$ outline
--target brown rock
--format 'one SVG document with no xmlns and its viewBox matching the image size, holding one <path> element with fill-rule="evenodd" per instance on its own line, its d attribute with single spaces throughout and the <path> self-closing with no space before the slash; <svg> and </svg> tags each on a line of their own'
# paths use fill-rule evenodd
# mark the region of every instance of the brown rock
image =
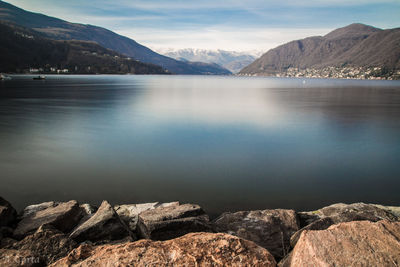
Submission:
<svg viewBox="0 0 400 267">
<path fill-rule="evenodd" d="M 384 209 L 372 204 L 358 203 L 349 204 L 337 203 L 312 212 L 302 212 L 298 214 L 301 219 L 307 218 L 310 223 L 291 236 L 290 241 L 291 246 L 294 247 L 300 236 L 302 231 L 307 230 L 326 230 L 330 225 L 346 222 L 365 220 L 375 222 L 381 220 L 397 221 L 398 217 L 388 209 Z M 389 207 L 393 210 L 394 207 Z"/>
<path fill-rule="evenodd" d="M 75 227 L 81 218 L 82 217 L 81 210 L 76 200 L 70 200 L 72 201 L 57 204 L 56 206 L 51 206 L 47 208 L 32 213 L 28 215 L 19 222 L 14 232 L 14 236 L 18 238 L 22 238 L 31 233 L 35 232 L 40 226 L 45 225 L 52 225 L 57 229 L 65 233 L 68 232 Z"/>
<path fill-rule="evenodd" d="M 73 249 L 78 245 L 74 241 L 69 239 L 60 231 L 56 229 L 51 226 L 42 226 L 33 234 L 26 237 L 22 240 L 14 243 L 4 248 L 10 249 L 26 251 L 30 251 L 32 255 L 40 259 L 40 262 L 48 264 L 52 263 L 60 258 L 64 257 Z"/>
<path fill-rule="evenodd" d="M 122 239 L 132 235 L 128 228 L 121 220 L 115 211 L 112 207 L 107 201 L 103 201 L 97 212 L 86 221 L 77 227 L 70 235 L 70 237 L 78 242 L 90 241 L 95 242 L 109 242 L 107 241 Z"/>
<path fill-rule="evenodd" d="M 377 222 L 363 221 L 353 221 L 355 222 L 341 223 L 330 227 L 326 230 L 313 231 L 304 231 L 291 254 L 292 255 L 279 265 L 284 267 L 291 266 L 302 266 L 306 267 L 311 266 L 391 266 L 400 266 L 400 222 L 381 221 Z"/>
<path fill-rule="evenodd" d="M 125 223 L 130 229 L 132 232 L 136 232 L 137 225 L 138 221 L 138 217 L 140 213 L 145 211 L 154 209 L 160 207 L 162 207 L 179 206 L 179 202 L 162 203 L 156 202 L 152 202 L 154 203 L 131 204 L 119 205 L 114 206 L 114 208 L 118 215 Z"/>
<path fill-rule="evenodd" d="M 0 227 L 3 226 L 9 226 L 15 222 L 17 214 L 16 210 L 12 207 L 10 203 L 1 197 L 0 198 Z"/>
<path fill-rule="evenodd" d="M 242 238 L 250 240 L 267 249 L 277 259 L 281 259 L 289 252 L 290 246 L 290 236 L 299 229 L 298 219 L 294 210 L 275 209 L 275 210 L 242 211 L 233 213 L 225 213 L 215 220 L 214 225 L 217 232 L 224 232 L 235 235 Z"/>
<path fill-rule="evenodd" d="M 176 239 L 165 241 L 161 241 L 141 240 L 136 242 L 118 245 L 106 245 L 97 247 L 93 247 L 89 245 L 83 245 L 73 251 L 66 257 L 51 265 L 52 267 L 75 266 L 148 266 L 245 266 L 260 266 L 271 267 L 276 266 L 273 256 L 265 249 L 256 245 L 255 243 L 229 235 L 220 233 L 192 233 Z"/>
<path fill-rule="evenodd" d="M 323 230 L 328 228 L 332 225 L 336 223 L 335 222 L 332 218 L 328 217 L 326 217 L 315 221 L 296 232 L 290 237 L 290 244 L 292 248 L 294 248 L 299 239 L 302 232 L 306 230 Z"/>
<path fill-rule="evenodd" d="M 184 205 L 160 207 L 140 213 L 138 223 L 138 231 L 141 237 L 156 240 L 166 240 L 178 237 L 193 232 L 204 232 L 211 231 L 211 227 L 209 225 L 209 219 L 202 208 L 200 206 L 192 204 L 182 204 Z"/>
</svg>

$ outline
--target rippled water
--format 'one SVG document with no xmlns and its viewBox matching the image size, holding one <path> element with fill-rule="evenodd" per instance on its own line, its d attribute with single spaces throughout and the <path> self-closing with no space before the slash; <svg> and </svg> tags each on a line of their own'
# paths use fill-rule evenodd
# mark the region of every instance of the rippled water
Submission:
<svg viewBox="0 0 400 267">
<path fill-rule="evenodd" d="M 115 203 L 133 203 L 153 201 L 175 201 L 199 203 L 212 215 L 227 210 L 278 208 L 314 209 L 334 202 L 354 202 L 359 201 L 400 205 L 400 82 L 375 81 L 257 78 L 198 76 L 50 76 L 44 81 L 35 81 L 29 76 L 15 76 L 12 80 L 0 81 L 0 194 L 20 209 L 28 204 L 51 200 L 76 200 L 98 204 L 103 198 Z"/>
</svg>

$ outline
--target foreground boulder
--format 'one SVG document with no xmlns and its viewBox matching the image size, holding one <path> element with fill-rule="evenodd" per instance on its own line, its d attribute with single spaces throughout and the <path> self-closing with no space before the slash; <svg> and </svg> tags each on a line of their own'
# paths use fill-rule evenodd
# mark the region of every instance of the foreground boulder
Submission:
<svg viewBox="0 0 400 267">
<path fill-rule="evenodd" d="M 250 241 L 244 240 L 230 235 L 218 233 L 192 233 L 176 239 L 165 241 L 160 241 L 142 240 L 130 243 L 115 245 L 106 245 L 97 247 L 93 247 L 89 245 L 83 245 L 73 251 L 66 257 L 58 261 L 51 266 L 55 267 L 72 266 L 169 266 L 260 266 L 271 267 L 276 266 L 273 256 L 265 249 Z"/>
<path fill-rule="evenodd" d="M 51 226 L 42 226 L 33 234 L 26 237 L 22 240 L 14 243 L 6 247 L 4 249 L 23 251 L 29 251 L 32 256 L 36 259 L 35 263 L 48 264 L 52 263 L 57 260 L 65 256 L 78 245 L 72 240 L 68 238 L 60 231 L 56 229 Z"/>
<path fill-rule="evenodd" d="M 360 221 L 351 222 L 334 225 L 325 230 L 313 231 L 304 231 L 301 235 L 295 247 L 290 256 L 280 263 L 281 267 L 298 266 L 378 266 L 400 266 L 400 222 L 378 221 L 380 222 Z"/>
<path fill-rule="evenodd" d="M 295 246 L 303 230 L 322 230 L 326 229 L 332 225 L 344 222 L 366 220 L 374 222 L 381 220 L 395 221 L 399 219 L 394 213 L 387 209 L 384 209 L 372 204 L 358 203 L 349 204 L 337 203 L 312 212 L 299 212 L 299 218 L 307 218 L 307 220 L 313 219 L 310 223 L 301 229 L 292 236 L 290 242 L 292 247 Z M 392 207 L 393 210 L 396 207 Z"/>
<path fill-rule="evenodd" d="M 36 231 L 40 226 L 45 225 L 51 225 L 62 232 L 66 233 L 73 229 L 78 223 L 82 216 L 81 210 L 77 201 L 73 200 L 68 202 L 58 203 L 54 206 L 50 206 L 44 209 L 39 210 L 31 213 L 27 215 L 18 223 L 17 227 L 14 232 L 14 236 L 20 239 Z"/>
<path fill-rule="evenodd" d="M 91 216 L 88 220 L 84 222 L 75 229 L 73 231 L 70 235 L 70 237 L 78 242 L 90 241 L 95 242 L 108 242 L 114 240 L 122 239 L 128 237 L 134 237 L 127 227 L 121 220 L 115 211 L 112 207 L 107 201 L 103 201 L 101 205 L 95 214 Z"/>
<path fill-rule="evenodd" d="M 209 219 L 202 208 L 200 206 L 192 204 L 186 204 L 182 205 L 161 207 L 140 213 L 138 223 L 138 232 L 142 238 L 157 240 L 165 240 L 175 238 L 193 232 L 206 232 L 211 231 L 211 227 L 209 225 Z"/>
<path fill-rule="evenodd" d="M 179 206 L 179 202 L 162 203 L 156 202 L 152 202 L 154 203 L 132 204 L 118 205 L 114 206 L 114 208 L 120 218 L 122 219 L 132 232 L 136 232 L 137 225 L 139 216 L 139 214 L 145 211 L 150 210 L 157 208 L 175 206 Z"/>
<path fill-rule="evenodd" d="M 16 210 L 12 207 L 10 203 L 1 197 L 0 198 L 0 227 L 5 226 L 9 226 L 15 222 L 17 214 Z"/>
<path fill-rule="evenodd" d="M 275 258 L 280 259 L 284 257 L 289 252 L 290 246 L 290 236 L 294 233 L 299 230 L 299 225 L 296 213 L 294 210 L 275 209 L 273 210 L 242 211 L 233 213 L 224 213 L 214 221 L 215 230 L 218 232 L 224 232 L 235 235 L 242 238 L 250 240 L 267 249 Z"/>
</svg>

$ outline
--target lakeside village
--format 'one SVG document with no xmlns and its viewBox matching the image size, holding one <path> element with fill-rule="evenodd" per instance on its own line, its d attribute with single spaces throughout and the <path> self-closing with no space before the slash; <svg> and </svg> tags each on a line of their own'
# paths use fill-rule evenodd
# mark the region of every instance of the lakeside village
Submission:
<svg viewBox="0 0 400 267">
<path fill-rule="evenodd" d="M 46 66 L 38 67 L 39 66 L 34 67 L 30 67 L 25 69 L 21 69 L 17 70 L 17 73 L 34 74 L 97 74 L 96 70 L 99 64 L 95 60 L 92 65 L 88 65 L 82 66 L 84 65 L 66 66 L 52 66 L 49 64 L 44 65 Z M 103 54 L 95 52 L 89 51 L 80 51 L 81 55 L 90 56 L 94 58 L 99 58 L 117 60 L 124 60 L 140 62 L 139 60 L 136 60 L 129 57 L 121 57 L 117 55 L 112 55 L 105 53 Z"/>
<path fill-rule="evenodd" d="M 303 69 L 290 67 L 285 72 L 281 72 L 274 75 L 256 74 L 243 76 L 266 76 L 285 77 L 308 78 L 325 78 L 348 79 L 359 79 L 382 80 L 400 80 L 400 70 L 391 70 L 384 67 L 370 67 L 366 68 L 358 67 L 327 67 L 320 69 L 309 68 Z M 70 74 L 77 73 L 79 69 L 77 65 L 71 69 L 64 68 L 60 69 L 56 67 L 47 66 L 42 68 L 30 68 L 22 72 L 25 73 L 38 74 L 42 73 L 51 74 Z M 90 73 L 91 71 L 91 67 L 87 66 L 85 72 Z"/>
<path fill-rule="evenodd" d="M 304 69 L 294 68 L 292 67 L 283 72 L 278 73 L 274 75 L 269 75 L 267 76 L 284 77 L 311 78 L 325 78 L 348 79 L 360 79 L 383 80 L 400 80 L 400 70 L 393 70 L 383 67 L 352 67 L 348 66 L 346 67 L 327 67 L 320 69 L 308 68 Z M 254 76 L 263 76 L 263 74 L 255 74 Z"/>
</svg>

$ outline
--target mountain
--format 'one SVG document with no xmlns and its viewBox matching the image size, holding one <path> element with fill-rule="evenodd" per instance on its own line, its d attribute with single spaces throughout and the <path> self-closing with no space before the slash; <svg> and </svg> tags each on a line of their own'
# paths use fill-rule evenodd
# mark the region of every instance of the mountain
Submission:
<svg viewBox="0 0 400 267">
<path fill-rule="evenodd" d="M 159 51 L 163 54 L 169 57 L 179 60 L 196 61 L 208 63 L 214 63 L 219 65 L 229 70 L 234 73 L 238 72 L 244 67 L 248 65 L 253 62 L 256 58 L 255 56 L 248 53 L 242 52 L 229 51 L 221 50 L 213 50 L 197 49 L 188 48 L 184 49 L 180 49 L 176 50 L 172 49 L 168 49 L 164 51 Z"/>
<path fill-rule="evenodd" d="M 91 74 L 89 73 L 123 74 L 127 73 L 138 74 L 166 74 L 167 72 L 160 66 L 140 62 L 130 59 L 123 55 L 102 47 L 96 43 L 84 41 L 56 41 L 45 38 L 35 31 L 3 22 L 0 25 L 0 72 L 27 72 L 34 68 L 36 72 L 57 73 L 57 70 L 68 70 L 68 73 Z"/>
<path fill-rule="evenodd" d="M 72 23 L 59 19 L 41 14 L 29 12 L 7 3 L 0 0 L 0 21 L 7 21 L 34 30 L 43 34 L 47 37 L 56 40 L 73 40 L 90 41 L 95 42 L 104 47 L 146 63 L 156 64 L 161 66 L 173 73 L 180 74 L 229 74 L 228 70 L 221 68 L 217 68 L 213 65 L 201 64 L 190 64 L 167 57 L 159 54 L 129 38 L 117 34 L 107 29 L 91 25 L 87 25 Z"/>
<path fill-rule="evenodd" d="M 324 36 L 311 37 L 300 40 L 293 41 L 270 50 L 254 62 L 240 71 L 240 74 L 247 75 L 268 75 L 266 76 L 284 75 L 294 69 L 298 73 L 306 69 L 320 70 L 330 68 L 330 70 L 343 72 L 344 68 L 352 69 L 357 71 L 369 69 L 367 73 L 379 69 L 382 73 L 390 71 L 400 70 L 400 28 L 384 30 L 361 24 L 350 24 L 352 25 L 337 29 Z"/>
</svg>

